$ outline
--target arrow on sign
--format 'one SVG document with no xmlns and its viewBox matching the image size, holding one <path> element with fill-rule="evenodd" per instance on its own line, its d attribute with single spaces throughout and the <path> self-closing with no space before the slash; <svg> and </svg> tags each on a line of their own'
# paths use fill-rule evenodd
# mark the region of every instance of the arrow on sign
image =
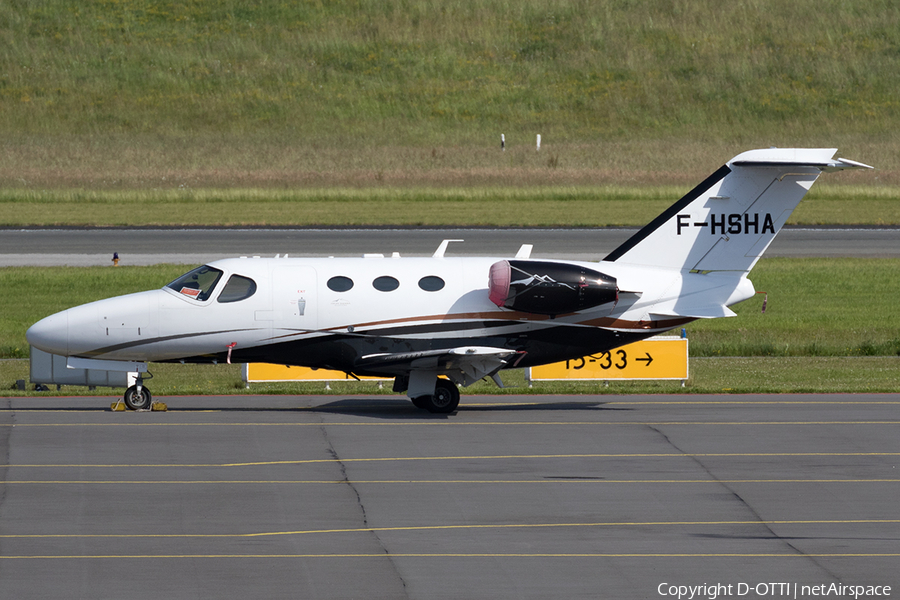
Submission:
<svg viewBox="0 0 900 600">
<path fill-rule="evenodd" d="M 642 361 L 647 362 L 645 366 L 649 366 L 652 362 L 653 360 L 649 352 L 645 352 L 646 356 L 646 358 L 637 358 L 634 360 L 638 361 Z"/>
</svg>

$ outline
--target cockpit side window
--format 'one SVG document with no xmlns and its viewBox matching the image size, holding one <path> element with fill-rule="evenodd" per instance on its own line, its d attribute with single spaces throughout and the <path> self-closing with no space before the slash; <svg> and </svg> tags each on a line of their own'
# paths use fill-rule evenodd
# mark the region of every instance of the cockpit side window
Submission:
<svg viewBox="0 0 900 600">
<path fill-rule="evenodd" d="M 222 303 L 228 303 L 240 301 L 250 297 L 256 292 L 257 288 L 256 282 L 249 278 L 238 275 L 232 275 L 217 298 L 217 302 Z"/>
<path fill-rule="evenodd" d="M 205 301 L 209 298 L 216 285 L 223 273 L 221 270 L 205 265 L 193 270 L 165 286 L 183 295 L 196 300 Z"/>
</svg>

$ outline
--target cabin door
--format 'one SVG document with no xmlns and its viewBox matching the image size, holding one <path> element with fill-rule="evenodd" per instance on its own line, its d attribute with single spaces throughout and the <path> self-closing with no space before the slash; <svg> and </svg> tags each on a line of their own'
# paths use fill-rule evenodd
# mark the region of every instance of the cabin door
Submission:
<svg viewBox="0 0 900 600">
<path fill-rule="evenodd" d="M 274 295 L 273 304 L 276 328 L 315 330 L 318 324 L 317 317 L 316 289 L 317 275 L 314 268 L 298 266 L 284 267 L 280 266 L 273 270 Z"/>
</svg>

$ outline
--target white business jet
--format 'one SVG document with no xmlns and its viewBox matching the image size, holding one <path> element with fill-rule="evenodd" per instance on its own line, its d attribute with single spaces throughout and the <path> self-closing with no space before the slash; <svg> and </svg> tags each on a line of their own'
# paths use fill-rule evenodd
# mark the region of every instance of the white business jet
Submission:
<svg viewBox="0 0 900 600">
<path fill-rule="evenodd" d="M 436 413 L 451 413 L 459 404 L 459 389 L 488 376 L 500 383 L 498 373 L 504 369 L 545 364 L 603 352 L 702 319 L 735 316 L 728 307 L 754 296 L 755 290 L 747 275 L 822 171 L 873 167 L 833 157 L 837 149 L 764 149 L 737 155 L 600 262 L 530 260 L 531 246 L 525 244 L 514 258 L 455 258 L 445 256 L 450 240 L 445 240 L 431 257 L 296 258 L 242 258 L 221 260 L 199 267 L 158 290 L 120 296 L 71 308 L 41 320 L 27 331 L 28 343 L 46 352 L 67 357 L 69 367 L 138 371 L 137 383 L 125 392 L 125 403 L 134 410 L 150 407 L 152 395 L 142 383 L 147 362 L 261 362 L 338 370 L 352 375 L 393 376 L 395 392 L 405 392 L 417 407 Z"/>
</svg>

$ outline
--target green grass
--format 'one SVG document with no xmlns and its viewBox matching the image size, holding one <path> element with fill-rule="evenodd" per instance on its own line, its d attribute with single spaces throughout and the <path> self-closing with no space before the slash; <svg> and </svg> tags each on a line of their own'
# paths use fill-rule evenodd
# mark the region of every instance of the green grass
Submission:
<svg viewBox="0 0 900 600">
<path fill-rule="evenodd" d="M 542 225 L 550 224 L 594 225 L 599 218 L 603 224 L 625 224 L 662 211 L 671 203 L 664 190 L 630 190 L 622 188 L 595 189 L 578 187 L 530 190 L 489 188 L 359 190 L 347 188 L 298 191 L 234 190 L 96 192 L 0 192 L 0 219 L 3 225 L 164 225 L 203 224 L 214 218 L 217 224 L 228 225 Z"/>
<path fill-rule="evenodd" d="M 690 358 L 690 376 L 684 387 L 677 381 L 540 382 L 528 388 L 522 369 L 505 372 L 501 376 L 507 388 L 500 390 L 493 382 L 481 381 L 463 390 L 463 395 L 480 394 L 606 394 L 755 393 L 889 393 L 900 393 L 900 357 L 735 357 L 731 358 Z M 157 399 L 173 395 L 237 394 L 269 395 L 273 394 L 392 395 L 390 382 L 379 388 L 375 382 L 331 382 L 327 390 L 324 383 L 252 383 L 248 389 L 243 382 L 239 365 L 198 365 L 150 364 L 154 378 L 146 384 Z M 0 397 L 58 395 L 54 386 L 49 392 L 33 392 L 33 385 L 27 385 L 27 392 L 15 389 L 17 380 L 28 380 L 28 360 L 0 360 Z M 67 395 L 118 396 L 123 391 L 100 388 L 93 391 L 77 386 L 65 386 L 62 393 Z"/>
<path fill-rule="evenodd" d="M 761 260 L 750 276 L 757 290 L 768 293 L 767 311 L 761 313 L 762 295 L 733 307 L 738 316 L 734 318 L 696 321 L 688 326 L 692 356 L 849 356 L 900 355 L 900 304 L 896 300 L 900 294 L 900 279 L 896 275 L 900 266 L 900 259 L 795 259 L 773 258 Z"/>
<path fill-rule="evenodd" d="M 271 190 L 256 189 L 103 191 L 93 190 L 54 190 L 50 191 L 0 190 L 0 226 L 137 226 L 222 225 L 231 226 L 242 225 L 311 226 L 315 225 L 538 226 L 641 226 L 653 219 L 689 189 L 673 187 L 629 187 L 611 186 L 581 186 L 441 188 L 426 188 Z M 900 188 L 865 188 L 840 186 L 816 190 L 796 210 L 788 223 L 808 225 L 900 225 Z"/>
<path fill-rule="evenodd" d="M 896 182 L 900 168 L 897 132 L 900 115 L 900 7 L 888 0 L 756 0 L 740 3 L 633 0 L 626 2 L 571 0 L 410 0 L 302 2 L 95 0 L 73 3 L 60 0 L 0 2 L 0 185 L 31 188 L 97 188 L 327 186 L 337 183 L 378 186 L 380 181 L 452 184 L 454 180 L 520 185 L 549 178 L 564 183 L 676 182 L 684 173 L 695 182 L 742 149 L 771 146 L 838 145 L 849 157 L 879 165 L 878 185 Z M 543 134 L 545 148 L 539 155 L 532 150 L 536 133 Z M 500 133 L 509 139 L 509 152 L 499 153 Z"/>
<path fill-rule="evenodd" d="M 433 143 L 435 139 L 470 140 L 486 128 L 505 128 L 507 133 L 543 131 L 547 136 L 569 139 L 649 132 L 702 135 L 712 129 L 767 133 L 773 126 L 802 136 L 811 126 L 881 133 L 885 121 L 896 118 L 900 77 L 900 10 L 888 0 L 801 0 L 789 3 L 762 0 L 731 6 L 708 0 L 687 3 L 638 0 L 628 2 L 457 0 L 286 2 L 98 0 L 77 3 L 47 0 L 4 3 L 0 12 L 2 129 L 38 134 L 115 132 L 167 134 L 280 132 L 282 136 Z"/>
</svg>

